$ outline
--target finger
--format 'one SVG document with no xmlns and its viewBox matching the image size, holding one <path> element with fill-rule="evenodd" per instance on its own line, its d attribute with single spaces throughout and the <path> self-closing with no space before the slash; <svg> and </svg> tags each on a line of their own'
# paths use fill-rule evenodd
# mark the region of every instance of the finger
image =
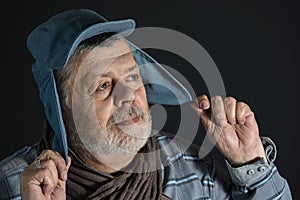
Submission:
<svg viewBox="0 0 300 200">
<path fill-rule="evenodd" d="M 201 120 L 204 119 L 206 120 L 207 118 L 210 119 L 210 112 L 204 112 L 209 110 L 208 109 L 210 108 L 210 103 L 208 97 L 206 95 L 202 95 L 198 97 L 197 98 L 197 99 L 190 104 L 191 108 L 200 116 Z"/>
<path fill-rule="evenodd" d="M 227 120 L 226 115 L 224 108 L 224 104 L 223 100 L 221 96 L 214 96 L 211 100 L 211 104 L 212 116 L 215 121 L 216 124 L 222 127 L 226 125 L 227 124 Z"/>
<path fill-rule="evenodd" d="M 47 160 L 49 159 L 53 160 L 58 172 L 59 176 L 60 179 L 64 181 L 67 180 L 67 167 L 65 163 L 65 161 L 59 153 L 55 151 L 51 150 L 44 150 L 39 157 L 39 159 L 43 160 Z"/>
<path fill-rule="evenodd" d="M 64 176 L 66 182 L 67 178 L 67 173 L 71 165 L 71 157 L 68 156 L 68 165 L 65 167 L 67 168 L 65 178 Z"/>
<path fill-rule="evenodd" d="M 246 103 L 242 102 L 237 102 L 236 105 L 236 118 L 238 123 L 240 124 L 244 124 L 246 120 L 246 118 L 250 116 L 252 113 L 250 108 Z"/>
<path fill-rule="evenodd" d="M 237 100 L 235 98 L 231 97 L 226 97 L 224 101 L 224 106 L 226 107 L 224 107 L 226 114 L 227 119 L 230 124 L 233 125 L 236 123 L 236 104 Z"/>
<path fill-rule="evenodd" d="M 205 94 L 203 95 L 202 95 L 196 98 L 198 99 L 196 100 L 198 105 L 200 109 L 205 110 L 209 109 L 210 107 L 210 103 L 208 98 Z"/>
<path fill-rule="evenodd" d="M 246 117 L 245 122 L 245 126 L 252 129 L 254 128 L 258 128 L 258 127 L 255 117 L 254 113 L 251 111 L 249 115 L 249 116 Z"/>
<path fill-rule="evenodd" d="M 65 188 L 66 182 L 64 181 L 59 181 L 61 182 L 57 185 L 52 193 L 53 197 L 52 199 L 66 199 L 65 196 L 66 195 Z"/>
<path fill-rule="evenodd" d="M 193 110 L 198 114 L 205 129 L 208 130 L 206 129 L 210 126 L 211 122 L 210 118 L 211 114 L 209 110 L 208 110 L 210 107 L 210 103 L 207 96 L 206 95 L 202 95 L 198 97 L 197 98 L 194 102 L 193 101 L 190 105 Z"/>
<path fill-rule="evenodd" d="M 65 196 L 66 186 L 66 181 L 59 180 L 57 185 L 52 193 L 53 197 L 55 198 L 53 199 L 63 199 L 61 198 Z M 68 155 L 68 160 L 67 171 L 70 167 L 71 165 L 71 159 Z"/>
<path fill-rule="evenodd" d="M 58 178 L 58 172 L 55 164 L 53 160 L 51 159 L 47 159 L 49 160 L 42 160 L 40 161 L 41 165 L 41 168 L 44 169 L 48 169 L 52 175 L 52 179 L 53 177 L 54 179 L 57 184 Z"/>
<path fill-rule="evenodd" d="M 33 176 L 34 178 L 38 183 L 34 183 L 43 186 L 42 188 L 42 192 L 46 195 L 50 195 L 53 191 L 57 185 L 58 183 L 58 179 L 57 175 L 56 178 L 51 171 L 50 169 L 46 168 L 41 168 L 36 171 L 35 169 L 35 172 Z"/>
<path fill-rule="evenodd" d="M 68 171 L 71 165 L 71 157 L 68 156 L 68 165 L 66 167 Z"/>
</svg>

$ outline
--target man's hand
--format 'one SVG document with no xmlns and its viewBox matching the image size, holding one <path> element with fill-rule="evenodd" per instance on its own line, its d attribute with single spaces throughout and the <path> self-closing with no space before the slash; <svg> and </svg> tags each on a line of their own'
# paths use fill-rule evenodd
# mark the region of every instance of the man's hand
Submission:
<svg viewBox="0 0 300 200">
<path fill-rule="evenodd" d="M 246 103 L 242 102 L 238 102 L 234 97 L 227 97 L 224 99 L 219 96 L 212 97 L 210 102 L 206 95 L 199 96 L 198 99 L 190 105 L 200 117 L 202 123 L 211 141 L 216 144 L 217 147 L 221 152 L 233 166 L 239 166 L 258 158 L 263 158 L 266 160 L 265 152 L 259 136 L 259 130 L 254 114 Z"/>
<path fill-rule="evenodd" d="M 21 194 L 22 200 L 66 200 L 65 188 L 67 177 L 67 172 L 71 164 L 71 160 L 69 156 L 68 162 L 68 166 L 65 165 L 65 161 L 58 152 L 51 150 L 44 150 L 33 163 L 26 168 L 21 174 L 20 176 Z M 39 163 L 35 164 L 38 158 L 40 161 L 40 166 Z"/>
</svg>

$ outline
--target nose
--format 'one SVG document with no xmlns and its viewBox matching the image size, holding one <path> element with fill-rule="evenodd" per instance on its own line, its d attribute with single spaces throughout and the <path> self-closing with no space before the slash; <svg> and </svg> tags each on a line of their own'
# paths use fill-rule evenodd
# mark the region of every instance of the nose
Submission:
<svg viewBox="0 0 300 200">
<path fill-rule="evenodd" d="M 135 89 L 129 86 L 126 82 L 118 81 L 119 82 L 115 85 L 112 96 L 113 96 L 114 101 L 114 105 L 117 107 L 121 107 L 124 103 L 130 103 L 135 101 L 136 97 Z"/>
</svg>

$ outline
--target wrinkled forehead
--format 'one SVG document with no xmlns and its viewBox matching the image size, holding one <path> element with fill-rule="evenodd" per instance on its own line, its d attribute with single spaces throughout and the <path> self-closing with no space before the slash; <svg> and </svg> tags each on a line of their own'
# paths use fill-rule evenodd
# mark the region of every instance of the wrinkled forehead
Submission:
<svg viewBox="0 0 300 200">
<path fill-rule="evenodd" d="M 110 59 L 115 58 L 120 56 L 131 52 L 131 50 L 125 38 L 119 35 L 115 35 L 110 37 L 104 41 L 95 48 L 94 47 L 93 52 L 98 53 L 101 58 L 104 59 Z"/>
<path fill-rule="evenodd" d="M 121 66 L 125 64 L 129 66 L 133 66 L 137 64 L 136 63 L 130 48 L 126 40 L 125 39 L 120 37 L 116 38 L 113 37 L 106 40 L 96 47 L 91 50 L 84 59 L 81 64 L 81 73 L 87 74 L 102 73 L 107 71 L 110 70 L 110 66 L 114 65 L 118 65 Z"/>
</svg>

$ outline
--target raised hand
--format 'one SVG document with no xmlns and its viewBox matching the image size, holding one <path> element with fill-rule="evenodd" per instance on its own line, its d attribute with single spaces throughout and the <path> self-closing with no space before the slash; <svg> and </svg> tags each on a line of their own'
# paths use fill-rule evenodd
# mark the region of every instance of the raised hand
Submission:
<svg viewBox="0 0 300 200">
<path fill-rule="evenodd" d="M 206 95 L 200 95 L 195 101 L 191 103 L 191 106 L 200 117 L 202 123 L 210 139 L 233 166 L 239 166 L 259 158 L 263 158 L 266 160 L 265 152 L 259 136 L 259 129 L 254 114 L 246 103 L 237 101 L 235 98 L 231 97 L 222 98 L 221 96 L 213 96 L 210 101 Z"/>
</svg>

